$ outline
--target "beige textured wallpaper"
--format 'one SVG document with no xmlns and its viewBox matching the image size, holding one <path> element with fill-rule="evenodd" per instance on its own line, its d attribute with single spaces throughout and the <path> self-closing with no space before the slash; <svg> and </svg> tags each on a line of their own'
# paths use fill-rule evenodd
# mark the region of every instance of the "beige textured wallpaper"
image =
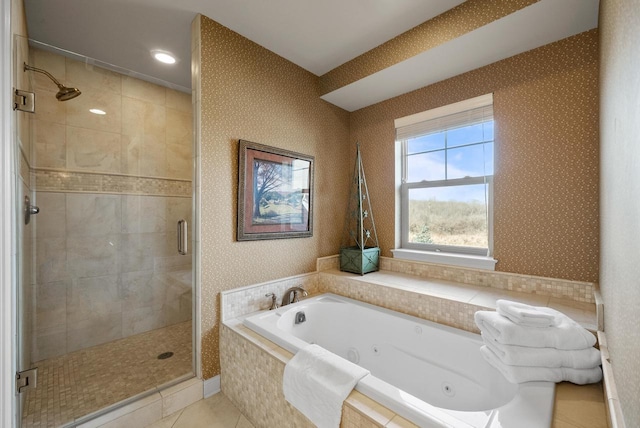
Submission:
<svg viewBox="0 0 640 428">
<path fill-rule="evenodd" d="M 317 98 L 321 79 L 207 18 L 202 16 L 195 46 L 201 56 L 200 67 L 201 142 L 202 352 L 204 378 L 218 374 L 219 291 L 314 270 L 315 257 L 335 254 L 339 246 L 349 176 L 351 172 L 356 140 L 360 142 L 383 255 L 390 256 L 394 243 L 394 119 L 490 92 L 494 93 L 496 128 L 495 224 L 494 245 L 500 271 L 593 282 L 598 282 L 599 232 L 598 197 L 598 31 L 593 30 L 447 80 L 349 114 Z M 315 156 L 314 237 L 305 239 L 236 242 L 238 147 L 239 138 Z M 470 1 L 468 7 L 494 6 L 482 19 L 494 20 L 507 12 L 490 1 Z M 360 66 L 352 65 L 349 80 L 360 75 Z M 520 8 L 532 2 L 522 0 L 510 6 Z M 371 59 L 382 54 L 371 51 Z"/>
<path fill-rule="evenodd" d="M 220 373 L 218 352 L 219 328 L 219 292 L 245 285 L 313 271 L 317 257 L 335 254 L 338 248 L 351 169 L 349 161 L 349 113 L 319 99 L 316 76 L 205 17 L 200 17 L 201 93 L 201 184 L 202 350 L 202 366 L 204 379 Z M 315 156 L 314 234 L 312 238 L 285 239 L 264 241 L 236 242 L 237 189 L 238 177 L 238 139 L 247 140 Z"/>
<path fill-rule="evenodd" d="M 321 96 L 356 81 L 453 39 L 535 3 L 540 0 L 468 0 L 458 6 L 417 26 L 410 30 L 324 74 L 320 79 Z"/>
<path fill-rule="evenodd" d="M 601 232 L 600 285 L 604 301 L 605 327 L 618 394 L 627 427 L 640 427 L 640 319 L 638 313 L 640 302 L 640 170 L 640 104 L 638 100 L 640 88 L 640 9 L 636 0 L 602 0 L 600 4 L 601 80 L 601 134 Z"/>
<path fill-rule="evenodd" d="M 599 232 L 598 199 L 598 31 L 592 30 L 429 86 L 351 113 L 350 142 L 360 141 L 382 254 L 389 257 L 394 246 L 395 223 L 394 216 L 394 119 L 484 94 L 493 92 L 496 124 L 494 230 L 494 250 L 498 271 L 593 282 L 598 282 Z"/>
</svg>

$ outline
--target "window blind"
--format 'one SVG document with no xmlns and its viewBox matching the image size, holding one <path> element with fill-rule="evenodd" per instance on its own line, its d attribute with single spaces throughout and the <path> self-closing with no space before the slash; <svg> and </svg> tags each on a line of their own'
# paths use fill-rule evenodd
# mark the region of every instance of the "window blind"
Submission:
<svg viewBox="0 0 640 428">
<path fill-rule="evenodd" d="M 493 120 L 493 94 L 489 94 L 430 110 L 395 120 L 396 134 L 396 140 L 401 141 L 462 126 L 467 126 Z"/>
</svg>

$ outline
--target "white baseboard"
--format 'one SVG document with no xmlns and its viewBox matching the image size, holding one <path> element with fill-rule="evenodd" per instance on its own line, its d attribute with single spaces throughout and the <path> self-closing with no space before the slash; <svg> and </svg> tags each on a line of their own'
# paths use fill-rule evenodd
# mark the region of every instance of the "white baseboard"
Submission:
<svg viewBox="0 0 640 428">
<path fill-rule="evenodd" d="M 211 396 L 216 394 L 221 391 L 220 374 L 212 378 L 204 380 L 204 389 L 203 393 L 205 399 Z"/>
</svg>

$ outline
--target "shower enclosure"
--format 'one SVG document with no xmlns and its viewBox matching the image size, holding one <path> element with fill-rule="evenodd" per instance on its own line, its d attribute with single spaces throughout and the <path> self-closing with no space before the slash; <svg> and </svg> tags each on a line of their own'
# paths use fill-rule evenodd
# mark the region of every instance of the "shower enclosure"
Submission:
<svg viewBox="0 0 640 428">
<path fill-rule="evenodd" d="M 35 92 L 35 114 L 16 112 L 16 168 L 21 172 L 17 192 L 20 201 L 18 233 L 19 255 L 19 363 L 22 369 L 37 367 L 37 386 L 22 393 L 21 426 L 61 426 L 80 422 L 122 402 L 193 376 L 194 371 L 192 315 L 193 311 L 191 247 L 178 249 L 179 233 L 190 233 L 184 225 L 192 223 L 192 115 L 190 94 L 96 66 L 92 60 L 30 46 L 25 38 L 16 38 L 14 80 L 20 89 Z M 65 87 L 82 91 L 81 95 L 56 97 Z M 24 220 L 25 209 L 33 213 L 27 225 Z M 190 235 L 179 243 L 190 243 Z"/>
</svg>

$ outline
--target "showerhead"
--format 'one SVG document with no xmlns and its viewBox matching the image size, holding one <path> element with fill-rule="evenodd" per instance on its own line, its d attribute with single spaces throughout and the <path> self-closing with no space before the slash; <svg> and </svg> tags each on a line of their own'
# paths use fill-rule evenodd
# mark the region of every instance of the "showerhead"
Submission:
<svg viewBox="0 0 640 428">
<path fill-rule="evenodd" d="M 59 90 L 55 97 L 59 101 L 66 101 L 74 98 L 80 95 L 81 91 L 77 88 L 67 87 L 63 85 L 48 72 L 45 70 L 30 66 L 24 62 L 24 71 L 28 70 L 38 72 L 44 74 L 54 82 L 58 86 Z"/>
<path fill-rule="evenodd" d="M 81 91 L 77 88 L 73 88 L 64 86 L 59 86 L 60 89 L 56 95 L 56 99 L 58 99 L 58 101 L 66 101 L 74 98 L 80 95 L 81 95 Z"/>
</svg>

